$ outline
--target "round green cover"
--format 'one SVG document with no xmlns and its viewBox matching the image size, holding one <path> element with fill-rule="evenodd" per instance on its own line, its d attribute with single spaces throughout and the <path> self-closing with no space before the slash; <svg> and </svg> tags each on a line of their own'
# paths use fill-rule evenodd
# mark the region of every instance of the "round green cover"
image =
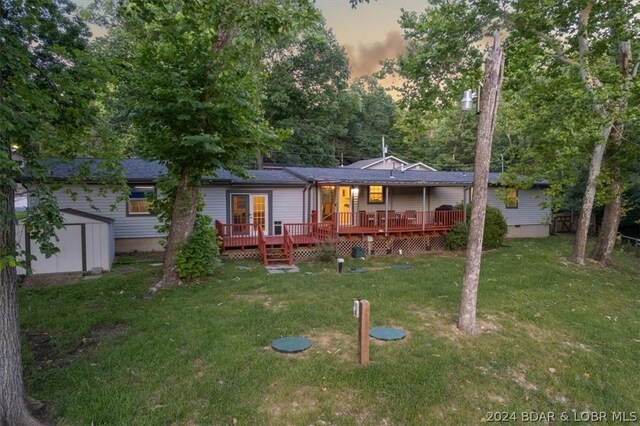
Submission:
<svg viewBox="0 0 640 426">
<path fill-rule="evenodd" d="M 371 329 L 369 335 L 374 338 L 380 340 L 391 341 L 396 340 L 400 340 L 406 337 L 406 332 L 402 330 L 397 328 L 387 327 L 376 327 Z"/>
<path fill-rule="evenodd" d="M 301 352 L 309 348 L 312 344 L 310 340 L 306 338 L 300 337 L 291 336 L 287 337 L 283 337 L 272 341 L 271 345 L 273 349 L 279 352 L 288 353 L 294 353 Z"/>
</svg>

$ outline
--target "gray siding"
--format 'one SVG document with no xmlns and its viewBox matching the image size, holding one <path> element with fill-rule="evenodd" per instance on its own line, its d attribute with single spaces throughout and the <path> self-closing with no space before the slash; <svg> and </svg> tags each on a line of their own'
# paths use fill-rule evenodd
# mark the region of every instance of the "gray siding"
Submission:
<svg viewBox="0 0 640 426">
<path fill-rule="evenodd" d="M 126 216 L 126 202 L 121 202 L 116 204 L 117 209 L 112 211 L 112 205 L 114 205 L 117 195 L 113 193 L 109 193 L 105 196 L 100 196 L 98 192 L 99 185 L 89 185 L 89 189 L 93 192 L 86 194 L 81 186 L 67 186 L 55 193 L 60 208 L 72 208 L 85 212 L 98 214 L 102 216 L 114 219 L 114 232 L 115 238 L 126 238 L 157 237 L 161 236 L 154 228 L 158 223 L 156 216 Z M 68 190 L 78 193 L 75 202 Z M 87 201 L 86 196 L 90 197 L 92 201 Z M 98 209 L 93 208 L 92 205 Z"/>
<path fill-rule="evenodd" d="M 488 197 L 488 204 L 495 207 L 499 208 L 503 214 L 506 220 L 508 225 L 538 225 L 544 223 L 549 219 L 550 213 L 550 208 L 541 209 L 540 204 L 546 199 L 542 190 L 538 189 L 518 190 L 518 208 L 506 208 L 503 200 L 498 197 L 496 193 L 496 188 L 489 188 Z"/>
<path fill-rule="evenodd" d="M 421 187 L 412 187 L 408 188 L 404 187 L 395 187 L 390 189 L 390 209 L 397 211 L 402 211 L 411 210 L 422 211 L 423 207 L 423 191 Z M 426 198 L 425 196 L 425 209 L 426 207 Z"/>
<path fill-rule="evenodd" d="M 254 187 L 221 186 L 217 187 L 204 187 L 200 189 L 205 201 L 204 213 L 210 216 L 214 221 L 218 220 L 223 223 L 229 223 L 230 210 L 230 206 L 227 198 L 229 194 L 236 193 L 253 193 L 260 194 L 268 192 L 272 199 L 268 202 L 271 207 L 271 214 L 269 218 L 270 225 L 268 229 L 273 229 L 273 222 L 280 221 L 284 224 L 289 223 L 300 223 L 305 222 L 303 215 L 303 187 Z"/>
<path fill-rule="evenodd" d="M 223 223 L 227 223 L 226 196 L 226 191 L 229 187 L 221 187 L 202 187 L 200 190 L 205 204 L 203 210 L 204 213 L 211 217 L 213 221 L 217 220 Z"/>
<path fill-rule="evenodd" d="M 273 188 L 273 221 L 282 221 L 284 224 L 289 223 L 302 223 L 307 221 L 303 217 L 303 192 L 304 188 L 300 187 L 295 188 Z"/>
<path fill-rule="evenodd" d="M 431 187 L 429 190 L 429 200 L 430 202 L 429 209 L 433 211 L 437 208 L 442 205 L 449 205 L 456 206 L 456 204 L 463 204 L 463 187 Z"/>
<path fill-rule="evenodd" d="M 422 211 L 423 207 L 423 191 L 422 187 L 389 187 L 389 209 L 400 211 L 413 210 Z M 432 211 L 441 205 L 446 204 L 455 205 L 463 202 L 463 187 L 426 187 L 425 208 Z M 386 204 L 368 204 L 368 186 L 359 186 L 359 202 L 356 210 L 371 212 L 379 210 L 384 210 Z"/>
</svg>

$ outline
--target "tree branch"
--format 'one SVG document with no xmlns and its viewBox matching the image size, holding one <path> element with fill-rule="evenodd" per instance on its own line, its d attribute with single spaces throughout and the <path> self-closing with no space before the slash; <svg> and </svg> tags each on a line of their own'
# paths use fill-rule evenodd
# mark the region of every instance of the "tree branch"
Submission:
<svg viewBox="0 0 640 426">
<path fill-rule="evenodd" d="M 550 36 L 549 35 L 538 30 L 532 29 L 532 32 L 542 39 L 545 42 L 550 45 L 556 45 L 555 48 L 556 57 L 562 62 L 569 65 L 577 68 L 581 68 L 581 64 L 577 61 L 574 60 L 567 57 L 566 56 L 561 46 L 556 39 Z"/>
</svg>

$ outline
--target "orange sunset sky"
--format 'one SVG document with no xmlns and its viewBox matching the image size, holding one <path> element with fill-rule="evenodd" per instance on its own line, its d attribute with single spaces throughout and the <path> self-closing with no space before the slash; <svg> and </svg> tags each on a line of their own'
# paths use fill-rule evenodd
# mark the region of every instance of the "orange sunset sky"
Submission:
<svg viewBox="0 0 640 426">
<path fill-rule="evenodd" d="M 360 4 L 357 9 L 352 9 L 348 0 L 316 0 L 316 4 L 326 19 L 328 25 L 334 32 L 338 41 L 344 46 L 349 58 L 352 71 L 352 78 L 370 74 L 379 69 L 379 61 L 385 58 L 393 58 L 404 51 L 404 45 L 401 31 L 398 21 L 402 9 L 413 11 L 423 11 L 428 4 L 428 0 L 373 0 L 369 3 Z M 90 0 L 74 0 L 79 6 L 86 6 Z M 99 35 L 100 29 L 93 28 L 94 34 Z"/>
<path fill-rule="evenodd" d="M 371 74 L 379 69 L 379 61 L 386 58 L 393 58 L 404 52 L 404 43 L 401 29 L 398 22 L 402 9 L 419 12 L 425 9 L 428 2 L 424 0 L 379 0 L 361 4 L 356 9 L 352 9 L 348 0 L 316 0 L 316 5 L 322 12 L 327 21 L 327 25 L 333 30 L 339 42 L 344 46 L 349 58 L 352 71 L 352 77 L 356 78 L 365 75 Z"/>
</svg>

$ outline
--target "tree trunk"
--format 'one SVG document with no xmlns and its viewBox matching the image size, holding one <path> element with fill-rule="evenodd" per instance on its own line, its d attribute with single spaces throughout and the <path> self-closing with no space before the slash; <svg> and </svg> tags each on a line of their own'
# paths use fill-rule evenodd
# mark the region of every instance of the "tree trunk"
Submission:
<svg viewBox="0 0 640 426">
<path fill-rule="evenodd" d="M 177 284 L 179 280 L 176 261 L 177 251 L 186 244 L 193 230 L 197 211 L 198 193 L 198 187 L 191 185 L 189 175 L 186 170 L 181 173 L 179 185 L 176 192 L 168 237 L 165 249 L 163 264 L 163 272 L 162 279 L 149 289 L 152 294 L 164 287 L 168 287 Z"/>
<path fill-rule="evenodd" d="M 599 143 L 597 142 L 594 148 L 591 158 L 587 184 L 583 198 L 580 216 L 577 227 L 573 250 L 569 260 L 583 266 L 584 262 L 589 227 L 596 191 L 597 178 L 600 173 L 607 141 L 613 125 L 607 125 L 603 132 L 603 142 Z"/>
<path fill-rule="evenodd" d="M 622 212 L 622 199 L 624 188 L 620 173 L 620 166 L 616 157 L 623 140 L 624 128 L 624 124 L 618 124 L 612 132 L 610 136 L 610 140 L 607 154 L 611 177 L 611 182 L 608 188 L 612 198 L 606 205 L 601 227 L 596 245 L 591 254 L 591 258 L 604 266 L 609 266 L 611 263 L 612 256 Z"/>
<path fill-rule="evenodd" d="M 601 227 L 596 246 L 591 254 L 591 258 L 596 261 L 605 266 L 611 265 L 612 254 L 614 249 L 618 228 L 620 222 L 622 209 L 622 183 L 619 176 L 613 177 L 610 188 L 615 198 L 606 205 Z"/>
<path fill-rule="evenodd" d="M 570 260 L 583 266 L 586 247 L 588 230 L 596 189 L 596 180 L 599 175 L 607 143 L 611 135 L 614 150 L 618 149 L 623 139 L 624 120 L 618 127 L 617 131 L 612 135 L 613 123 L 608 124 L 603 131 L 603 142 L 596 145 L 592 154 L 588 180 L 577 230 L 572 254 Z M 625 81 L 624 88 L 624 95 L 617 100 L 616 113 L 621 116 L 625 115 L 627 108 L 630 81 L 634 76 L 630 66 L 631 56 L 631 46 L 630 41 L 619 41 L 617 59 L 620 71 Z M 597 249 L 605 263 L 610 262 L 618 224 L 620 219 L 621 203 L 617 206 L 613 205 L 605 210 L 605 219 L 608 211 L 613 221 L 608 224 L 616 227 L 611 235 L 611 229 L 606 229 L 606 236 L 610 237 L 612 241 L 601 241 L 604 246 L 600 247 L 600 237 Z M 602 105 L 596 101 L 594 96 L 594 109 L 603 117 L 609 117 Z M 593 94 L 593 87 L 587 82 L 591 80 L 586 78 L 583 71 L 583 79 L 588 90 Z M 615 191 L 622 191 L 622 185 L 617 189 L 611 188 Z M 610 244 L 610 251 L 608 255 L 608 261 L 606 253 Z M 619 182 L 619 169 L 616 173 Z M 615 193 L 613 197 L 617 198 L 619 194 Z M 580 50 L 588 50 L 587 46 Z M 614 199 L 613 203 L 619 202 Z M 618 182 L 613 185 L 621 184 Z"/>
<path fill-rule="evenodd" d="M 19 322 L 16 268 L 5 264 L 0 273 L 0 425 L 40 425 L 29 413 L 25 401 L 22 375 L 21 352 L 19 333 Z M 15 228 L 13 222 L 15 218 L 14 199 L 14 188 L 4 185 L 0 197 L 0 217 L 2 221 L 0 225 L 0 256 L 6 259 L 6 256 L 11 256 L 16 252 L 15 241 Z"/>
<path fill-rule="evenodd" d="M 610 136 L 611 141 L 608 154 L 611 165 L 611 177 L 612 181 L 610 189 L 613 198 L 606 206 L 601 228 L 596 246 L 591 254 L 591 258 L 605 266 L 611 265 L 612 256 L 622 212 L 622 198 L 624 190 L 620 170 L 620 165 L 616 156 L 624 140 L 625 122 L 617 122 Z M 630 82 L 635 76 L 631 65 L 632 53 L 630 41 L 618 41 L 618 47 L 617 62 L 619 66 L 620 72 L 625 80 L 625 89 L 617 108 L 619 116 L 623 117 L 627 111 L 630 87 Z"/>
<path fill-rule="evenodd" d="M 494 34 L 494 46 L 486 61 L 483 83 L 480 99 L 480 109 L 477 133 L 474 182 L 473 187 L 472 209 L 470 223 L 469 240 L 466 257 L 465 272 L 459 309 L 458 328 L 461 332 L 470 335 L 477 335 L 476 316 L 477 295 L 481 263 L 482 247 L 488 188 L 488 178 L 493 134 L 495 126 L 500 93 L 503 75 L 504 59 L 497 30 Z"/>
</svg>

